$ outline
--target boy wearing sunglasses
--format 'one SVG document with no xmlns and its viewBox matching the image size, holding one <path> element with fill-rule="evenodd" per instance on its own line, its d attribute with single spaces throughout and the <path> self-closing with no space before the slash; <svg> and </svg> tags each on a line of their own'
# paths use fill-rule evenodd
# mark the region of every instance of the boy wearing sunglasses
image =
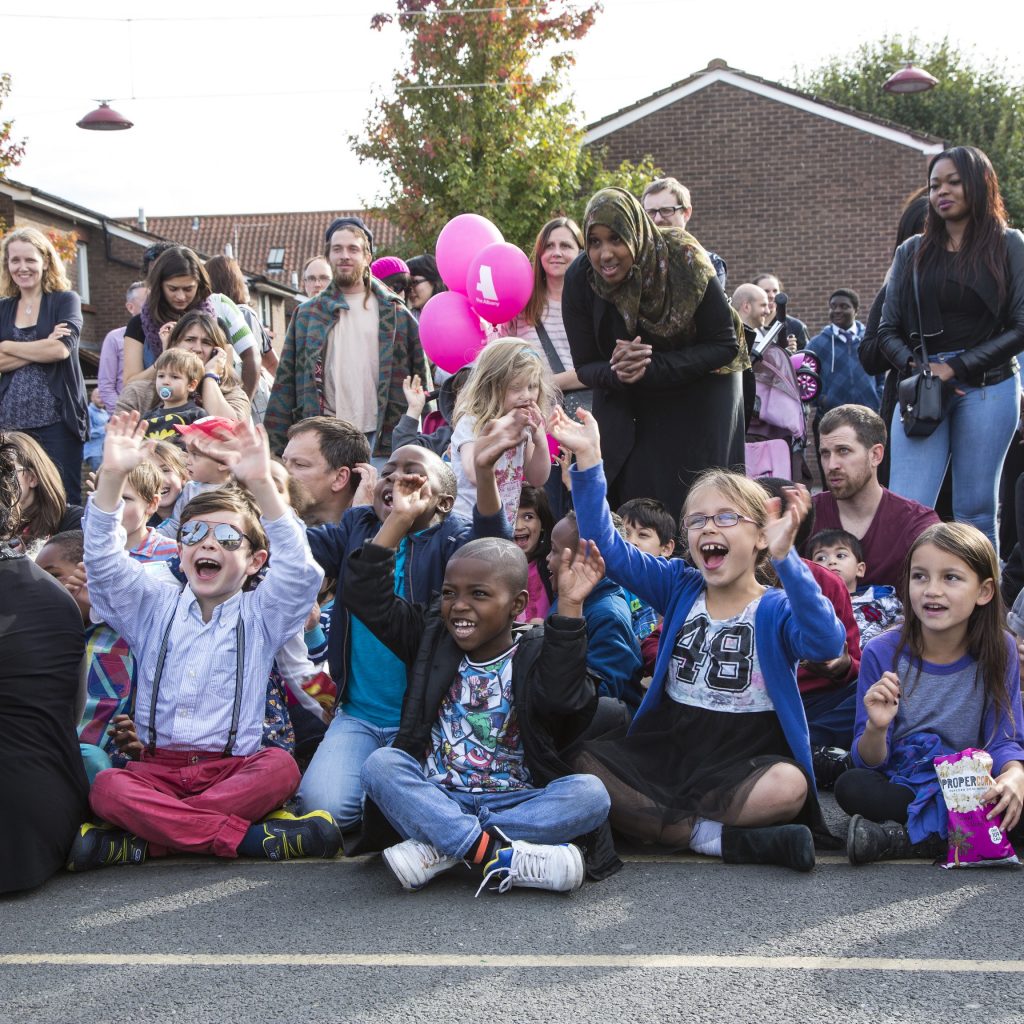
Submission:
<svg viewBox="0 0 1024 1024">
<path fill-rule="evenodd" d="M 151 454 L 144 421 L 134 412 L 111 417 L 104 447 L 104 469 L 90 503 L 85 532 L 85 560 L 92 603 L 98 615 L 128 641 L 139 667 L 135 720 L 138 729 L 137 762 L 98 774 L 90 794 L 90 806 L 104 823 L 84 823 L 71 850 L 68 867 L 77 871 L 114 864 L 134 863 L 174 851 L 283 860 L 299 856 L 335 856 L 341 837 L 331 815 L 319 810 L 297 818 L 282 812 L 272 815 L 297 788 L 300 774 L 292 757 L 276 747 L 261 748 L 267 680 L 275 652 L 301 629 L 324 575 L 313 560 L 303 530 L 278 493 L 271 476 L 269 449 L 264 431 L 242 422 L 200 443 L 204 453 L 225 464 L 245 490 L 226 488 L 201 494 L 185 507 L 179 532 L 181 569 L 188 583 L 181 591 L 153 577 L 124 551 L 123 492 L 128 474 Z M 272 542 L 275 560 L 258 589 L 249 589 L 268 559 Z"/>
</svg>

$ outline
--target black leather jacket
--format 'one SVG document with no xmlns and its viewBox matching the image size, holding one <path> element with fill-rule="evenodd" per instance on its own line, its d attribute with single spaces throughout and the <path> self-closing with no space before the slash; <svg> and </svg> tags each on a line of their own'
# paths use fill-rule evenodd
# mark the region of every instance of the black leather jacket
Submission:
<svg viewBox="0 0 1024 1024">
<path fill-rule="evenodd" d="M 989 309 L 996 327 L 992 335 L 949 361 L 959 381 L 976 385 L 1007 377 L 1005 366 L 1024 349 L 1024 235 L 1012 228 L 1005 232 L 1008 276 L 1006 296 L 1000 308 L 994 289 L 984 289 L 980 296 Z M 907 240 L 897 249 L 887 284 L 878 335 L 881 349 L 889 363 L 899 371 L 905 372 L 915 356 L 914 351 L 920 340 L 919 322 L 913 291 L 913 261 L 921 242 L 921 236 L 917 235 Z M 925 343 L 930 353 L 941 351 L 942 323 L 938 318 L 929 318 L 923 305 Z"/>
</svg>

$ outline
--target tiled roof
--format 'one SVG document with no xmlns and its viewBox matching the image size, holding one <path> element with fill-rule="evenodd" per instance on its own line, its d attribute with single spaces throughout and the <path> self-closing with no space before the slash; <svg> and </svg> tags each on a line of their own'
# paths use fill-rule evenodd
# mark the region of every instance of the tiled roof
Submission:
<svg viewBox="0 0 1024 1024">
<path fill-rule="evenodd" d="M 161 217 L 146 216 L 146 231 L 194 249 L 204 257 L 223 254 L 228 243 L 243 270 L 291 286 L 293 272 L 299 274 L 306 259 L 324 251 L 324 230 L 336 217 L 360 215 L 373 234 L 375 248 L 398 245 L 399 235 L 396 227 L 377 213 L 357 210 L 339 211 Z M 275 271 L 267 269 L 271 249 L 283 249 L 283 269 Z M 124 218 L 123 223 L 137 226 L 136 218 Z"/>
</svg>

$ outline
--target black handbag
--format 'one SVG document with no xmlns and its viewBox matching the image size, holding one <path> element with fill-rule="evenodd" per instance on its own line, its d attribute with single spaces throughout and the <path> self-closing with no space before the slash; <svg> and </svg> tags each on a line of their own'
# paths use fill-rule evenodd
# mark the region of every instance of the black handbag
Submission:
<svg viewBox="0 0 1024 1024">
<path fill-rule="evenodd" d="M 934 375 L 930 369 L 920 309 L 917 267 L 913 271 L 913 284 L 920 343 L 921 369 L 898 384 L 898 397 L 902 426 L 907 437 L 926 437 L 931 435 L 943 420 L 945 409 L 945 391 L 943 381 Z"/>
<path fill-rule="evenodd" d="M 575 419 L 575 413 L 580 407 L 592 411 L 593 395 L 592 389 L 585 388 L 567 391 L 562 393 L 562 406 L 569 417 Z M 538 319 L 535 328 L 553 373 L 563 373 L 565 368 L 553 345 L 543 325 Z"/>
</svg>

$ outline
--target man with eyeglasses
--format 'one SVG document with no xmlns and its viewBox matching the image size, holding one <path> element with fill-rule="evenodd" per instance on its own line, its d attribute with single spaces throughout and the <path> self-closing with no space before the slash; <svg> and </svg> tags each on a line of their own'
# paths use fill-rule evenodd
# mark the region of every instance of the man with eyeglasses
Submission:
<svg viewBox="0 0 1024 1024">
<path fill-rule="evenodd" d="M 692 204 L 689 190 L 676 179 L 672 177 L 665 177 L 654 180 L 646 187 L 641 198 L 642 205 L 657 227 L 678 227 L 685 230 L 692 213 Z M 725 260 L 711 250 L 706 250 L 722 286 L 726 288 L 727 268 Z"/>
</svg>

